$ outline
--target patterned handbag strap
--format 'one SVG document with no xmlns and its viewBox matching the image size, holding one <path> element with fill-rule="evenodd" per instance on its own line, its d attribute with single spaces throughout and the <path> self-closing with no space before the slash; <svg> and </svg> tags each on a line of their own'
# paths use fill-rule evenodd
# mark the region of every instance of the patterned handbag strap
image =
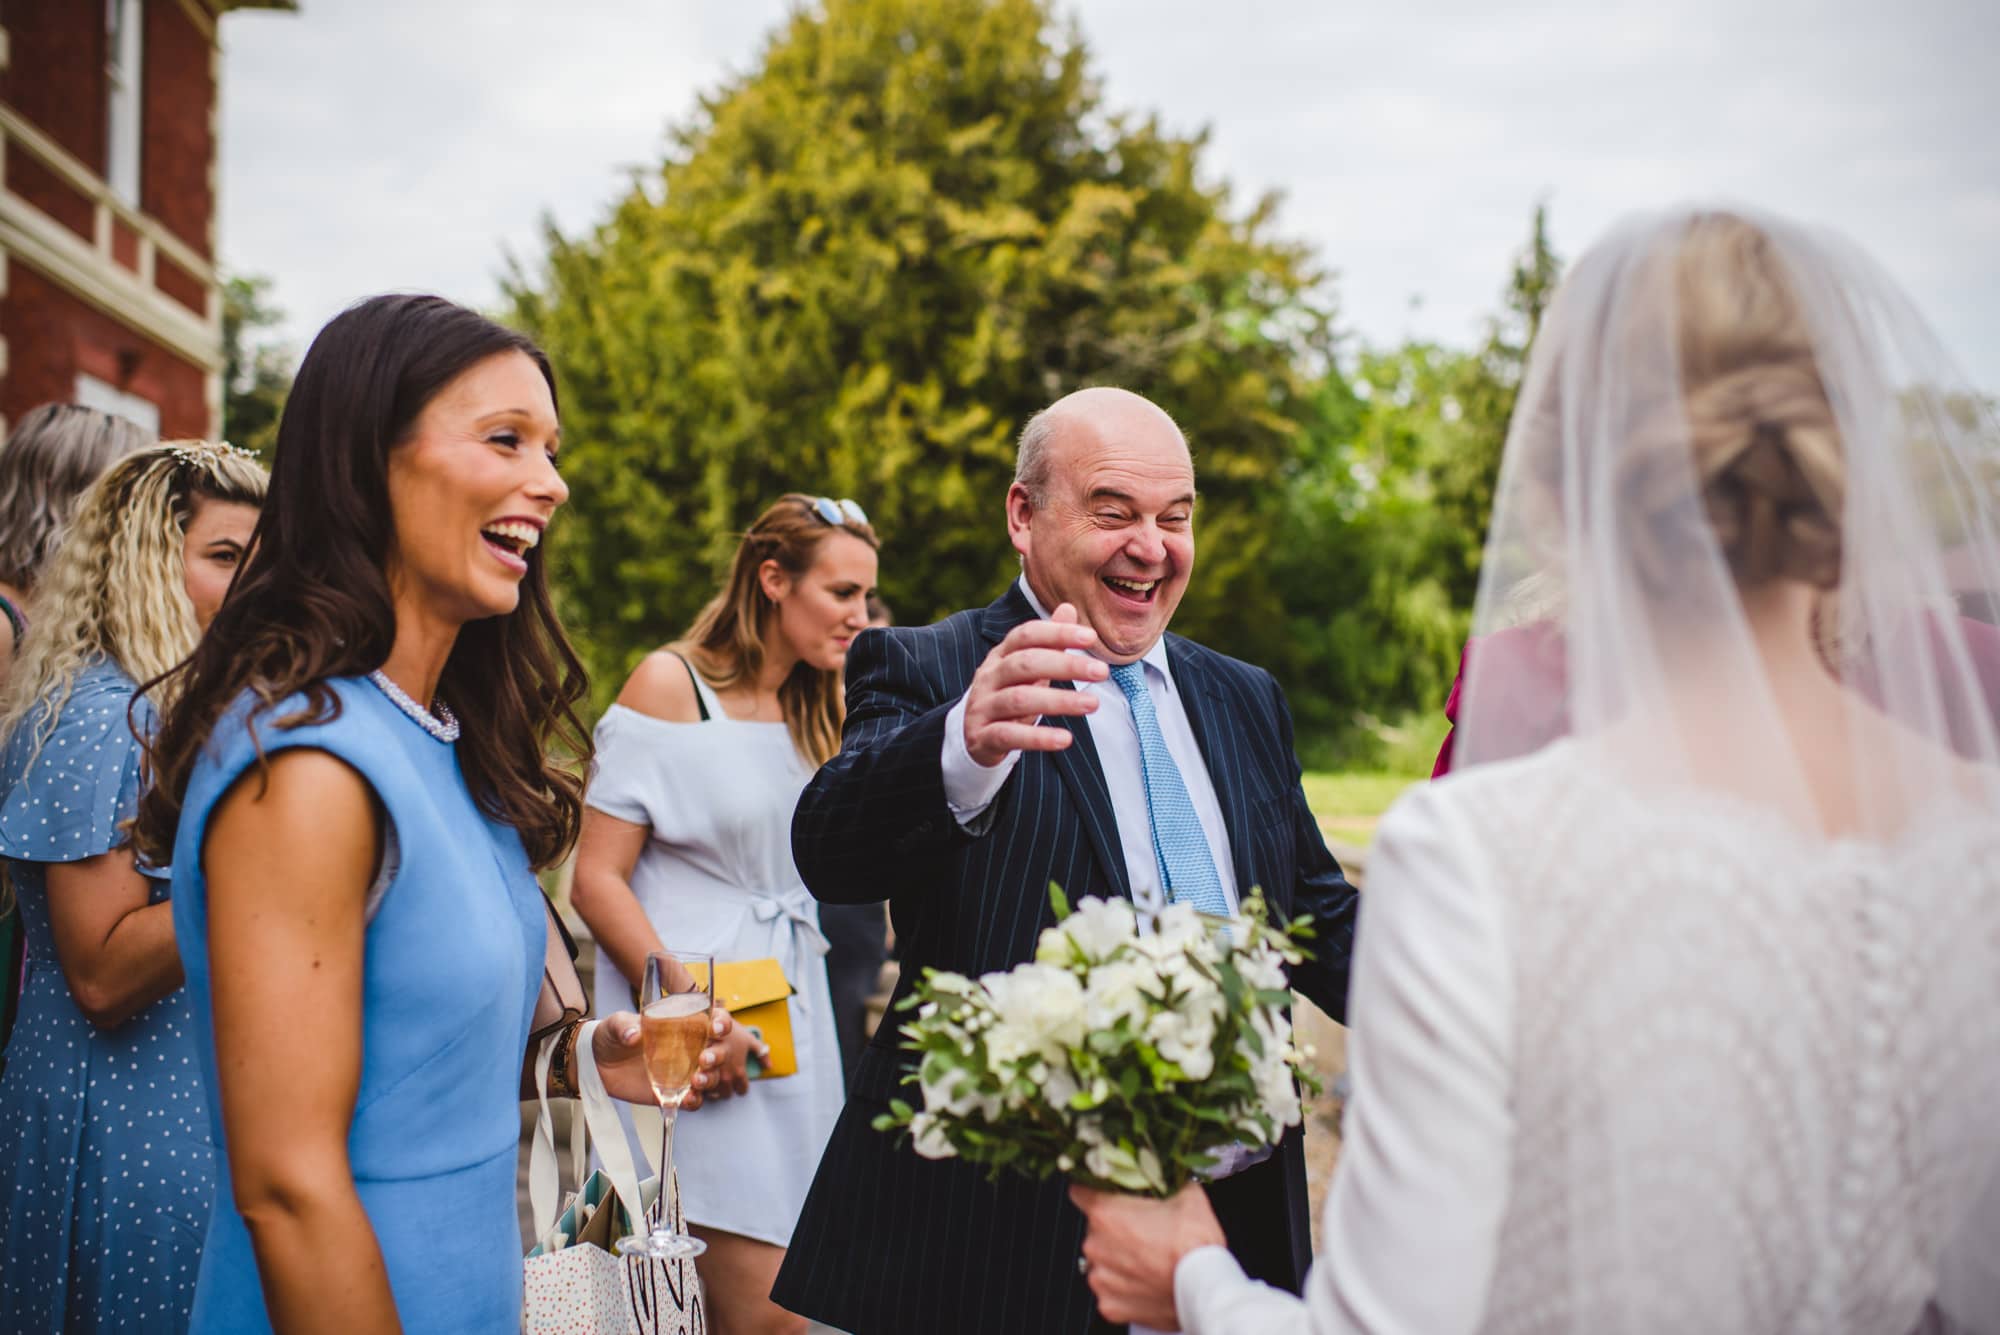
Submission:
<svg viewBox="0 0 2000 1335">
<path fill-rule="evenodd" d="M 584 1025 L 576 1043 L 573 1059 L 577 1071 L 581 1120 L 588 1125 L 603 1169 L 637 1225 L 641 1226 L 644 1200 L 641 1175 L 635 1166 L 616 1103 L 606 1088 L 592 1052 L 590 1040 L 599 1021 L 590 1021 Z"/>
<path fill-rule="evenodd" d="M 541 1040 L 535 1063 L 535 1080 L 539 1105 L 535 1133 L 530 1149 L 529 1180 L 531 1211 L 537 1244 L 548 1235 L 561 1211 L 564 1198 L 554 1137 L 553 1118 L 547 1092 L 548 1074 L 559 1032 Z M 588 1161 L 587 1121 L 580 1106 L 571 1113 L 571 1151 L 572 1173 L 571 1194 L 580 1191 L 587 1177 Z M 586 1048 L 595 1022 L 588 1022 L 577 1035 L 578 1049 Z"/>
</svg>

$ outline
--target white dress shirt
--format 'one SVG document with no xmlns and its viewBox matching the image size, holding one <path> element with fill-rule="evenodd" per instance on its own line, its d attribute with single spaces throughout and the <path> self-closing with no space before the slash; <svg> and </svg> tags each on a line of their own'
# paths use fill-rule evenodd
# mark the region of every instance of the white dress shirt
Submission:
<svg viewBox="0 0 2000 1335">
<path fill-rule="evenodd" d="M 1143 912 L 1155 912 L 1167 903 L 1154 844 L 1137 730 L 1128 701 L 1117 683 L 1109 679 L 1099 682 L 1077 682 L 1075 687 L 1098 698 L 1097 710 L 1086 717 L 1111 801 L 1134 903 Z M 1232 913 L 1240 904 L 1228 833 L 1213 785 L 1169 667 L 1164 636 L 1140 658 L 1166 746 L 1180 772 L 1207 839 L 1224 895 Z M 971 758 L 965 740 L 966 701 L 962 696 L 946 719 L 941 773 L 947 804 L 962 827 L 974 824 L 996 797 L 1021 757 L 1017 750 L 989 769 Z M 1048 615 L 1023 576 L 1018 584 L 1038 617 Z"/>
</svg>

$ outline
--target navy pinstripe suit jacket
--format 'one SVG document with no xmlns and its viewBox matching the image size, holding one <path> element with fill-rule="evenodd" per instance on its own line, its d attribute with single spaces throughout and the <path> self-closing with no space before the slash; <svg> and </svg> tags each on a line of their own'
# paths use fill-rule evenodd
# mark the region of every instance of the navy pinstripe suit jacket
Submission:
<svg viewBox="0 0 2000 1335">
<path fill-rule="evenodd" d="M 975 976 L 1032 959 L 1040 931 L 1054 921 L 1046 890 L 1053 880 L 1072 898 L 1130 894 L 1109 795 L 1085 719 L 1065 719 L 1077 741 L 1063 752 L 1025 754 L 974 831 L 963 830 L 945 805 L 941 765 L 945 718 L 993 646 L 1034 613 L 1016 586 L 986 609 L 959 613 L 933 626 L 863 633 L 847 656 L 848 711 L 841 753 L 820 770 L 803 794 L 793 821 L 794 858 L 807 885 L 825 903 L 890 900 L 905 991 L 926 965 Z M 870 1127 L 911 1067 L 891 1021 L 882 1025 L 862 1058 L 772 1293 L 781 1305 L 857 1335 L 1074 1335 L 1107 1330 L 1076 1267 L 1084 1224 L 1059 1183 L 987 1182 L 981 1171 L 953 1161 L 931 1162 Z M 1337 1018 L 1343 1017 L 1356 902 L 1306 805 L 1283 694 L 1267 672 L 1169 635 L 1168 659 L 1225 817 L 1239 887 L 1262 886 L 1277 915 L 1311 914 L 1317 923 L 1316 960 L 1294 971 L 1293 985 Z M 1301 1134 L 1295 1129 L 1271 1158 L 1210 1189 L 1233 1249 L 1252 1274 L 1297 1292 L 1311 1256 Z"/>
</svg>

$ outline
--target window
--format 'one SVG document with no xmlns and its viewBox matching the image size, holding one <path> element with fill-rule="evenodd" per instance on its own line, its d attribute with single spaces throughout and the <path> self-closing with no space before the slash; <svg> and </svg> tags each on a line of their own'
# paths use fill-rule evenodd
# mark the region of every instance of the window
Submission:
<svg viewBox="0 0 2000 1335">
<path fill-rule="evenodd" d="M 143 44 L 143 0 L 105 0 L 107 33 L 107 181 L 115 197 L 136 208 L 139 202 L 141 142 L 141 71 Z"/>
<path fill-rule="evenodd" d="M 160 409 L 152 401 L 122 390 L 107 382 L 87 374 L 78 373 L 75 384 L 75 402 L 133 421 L 157 438 L 160 427 Z"/>
</svg>

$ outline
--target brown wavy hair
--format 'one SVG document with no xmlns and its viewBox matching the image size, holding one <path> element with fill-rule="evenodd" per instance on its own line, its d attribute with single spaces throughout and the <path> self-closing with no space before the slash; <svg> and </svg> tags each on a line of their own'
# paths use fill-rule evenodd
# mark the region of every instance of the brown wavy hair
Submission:
<svg viewBox="0 0 2000 1335">
<path fill-rule="evenodd" d="M 278 729 L 323 723 L 339 716 L 340 702 L 328 681 L 365 674 L 386 662 L 397 628 L 385 570 L 395 532 L 387 487 L 388 456 L 405 441 L 424 407 L 450 382 L 482 360 L 511 352 L 529 356 L 556 394 L 550 363 L 530 339 L 439 297 L 389 294 L 360 302 L 332 320 L 315 339 L 299 369 L 280 422 L 268 494 L 247 558 L 217 616 L 191 656 L 169 673 L 171 699 L 149 748 L 152 783 L 141 799 L 134 839 L 142 855 L 161 866 L 170 863 L 190 771 L 218 720 L 246 691 L 255 697 L 250 724 L 290 697 L 304 694 L 304 706 L 271 720 Z M 517 830 L 534 866 L 547 867 L 567 855 L 579 829 L 590 744 L 574 708 L 588 688 L 584 671 L 556 616 L 548 588 L 545 543 L 530 550 L 516 610 L 463 625 L 440 679 L 437 694 L 466 722 L 456 750 L 468 786 L 483 813 Z"/>
<path fill-rule="evenodd" d="M 739 542 L 723 587 L 700 612 L 682 638 L 667 647 L 692 661 L 706 680 L 722 690 L 757 678 L 763 664 L 765 636 L 771 631 L 777 608 L 761 587 L 759 572 L 765 560 L 774 560 L 794 580 L 812 568 L 820 545 L 833 532 L 845 532 L 879 550 L 879 540 L 870 525 L 850 520 L 831 526 L 815 512 L 813 497 L 791 492 L 763 511 Z M 817 669 L 801 659 L 778 689 L 781 711 L 792 740 L 800 755 L 817 767 L 838 753 L 845 708 L 842 672 Z"/>
</svg>

